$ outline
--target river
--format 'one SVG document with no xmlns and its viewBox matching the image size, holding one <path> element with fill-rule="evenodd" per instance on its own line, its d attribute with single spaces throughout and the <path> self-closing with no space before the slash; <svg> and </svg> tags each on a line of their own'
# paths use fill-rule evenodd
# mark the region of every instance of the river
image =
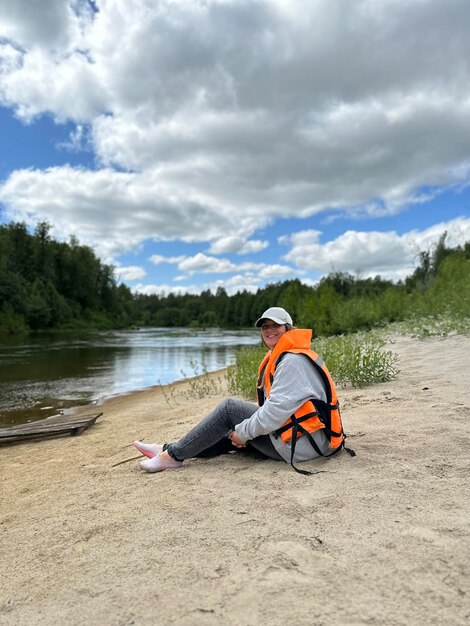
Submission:
<svg viewBox="0 0 470 626">
<path fill-rule="evenodd" d="M 137 330 L 87 333 L 83 334 L 39 334 L 24 338 L 0 338 L 0 427 L 32 421 L 65 412 L 75 407 L 93 403 L 98 404 L 107 397 L 169 383 L 208 371 L 215 371 L 234 363 L 236 351 L 243 345 L 259 345 L 259 334 L 255 331 L 234 331 L 155 328 Z"/>
</svg>

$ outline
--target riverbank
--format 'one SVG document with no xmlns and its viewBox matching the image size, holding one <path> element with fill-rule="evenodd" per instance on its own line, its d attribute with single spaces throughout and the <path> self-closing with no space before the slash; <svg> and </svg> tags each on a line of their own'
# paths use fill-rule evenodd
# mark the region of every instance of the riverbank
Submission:
<svg viewBox="0 0 470 626">
<path fill-rule="evenodd" d="M 150 476 L 139 471 L 133 439 L 165 441 L 180 436 L 227 394 L 221 375 L 214 373 L 219 393 L 202 399 L 193 398 L 190 380 L 110 399 L 100 406 L 103 416 L 82 435 L 0 447 L 2 540 L 0 622 L 8 626 L 65 624 L 145 625 L 165 624 L 192 625 L 325 624 L 465 624 L 469 617 L 470 510 L 469 421 L 470 337 L 452 337 L 421 342 L 401 337 L 392 348 L 399 354 L 399 380 L 358 390 L 340 390 L 345 426 L 357 455 L 354 459 L 345 454 L 303 466 L 327 471 L 310 477 L 299 476 L 287 465 L 242 454 L 188 462 L 183 469 Z"/>
</svg>

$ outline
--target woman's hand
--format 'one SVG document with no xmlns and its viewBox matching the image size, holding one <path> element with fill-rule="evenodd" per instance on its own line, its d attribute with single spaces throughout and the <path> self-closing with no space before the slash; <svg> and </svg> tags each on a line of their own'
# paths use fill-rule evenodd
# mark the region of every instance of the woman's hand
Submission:
<svg viewBox="0 0 470 626">
<path fill-rule="evenodd" d="M 233 446 L 240 448 L 246 447 L 246 442 L 240 439 L 239 435 L 234 431 L 232 431 L 229 436 Z"/>
</svg>

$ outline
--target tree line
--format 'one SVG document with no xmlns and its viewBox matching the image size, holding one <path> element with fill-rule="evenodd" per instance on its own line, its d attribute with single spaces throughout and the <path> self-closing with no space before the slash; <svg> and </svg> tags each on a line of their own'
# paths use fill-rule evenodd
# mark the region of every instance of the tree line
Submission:
<svg viewBox="0 0 470 626">
<path fill-rule="evenodd" d="M 113 267 L 102 263 L 96 256 L 91 248 L 79 244 L 78 240 L 72 236 L 69 243 L 59 242 L 50 237 L 51 226 L 46 222 L 39 222 L 33 234 L 29 233 L 24 223 L 14 223 L 0 226 L 0 330 L 9 333 L 17 333 L 30 330 L 81 328 L 102 328 L 123 327 L 131 323 L 134 313 L 133 295 L 125 285 L 117 285 Z"/>
<path fill-rule="evenodd" d="M 81 245 L 73 236 L 68 243 L 55 241 L 50 235 L 51 225 L 40 221 L 32 235 L 24 223 L 13 223 L 0 226 L 0 333 L 15 333 L 53 329 L 109 329 L 147 326 L 168 327 L 205 327 L 238 328 L 251 327 L 259 315 L 270 306 L 282 306 L 290 312 L 297 326 L 312 328 L 316 337 L 353 332 L 407 319 L 414 316 L 450 314 L 463 317 L 470 317 L 470 242 L 456 248 L 447 247 L 445 233 L 434 248 L 420 253 L 418 267 L 406 280 L 395 283 L 381 277 L 363 278 L 346 273 L 334 272 L 321 279 L 316 286 L 307 286 L 297 279 L 270 284 L 254 293 L 242 291 L 230 296 L 220 287 L 215 294 L 208 290 L 198 295 L 153 295 L 133 294 L 127 286 L 117 283 L 114 267 L 101 262 L 90 247 Z"/>
</svg>

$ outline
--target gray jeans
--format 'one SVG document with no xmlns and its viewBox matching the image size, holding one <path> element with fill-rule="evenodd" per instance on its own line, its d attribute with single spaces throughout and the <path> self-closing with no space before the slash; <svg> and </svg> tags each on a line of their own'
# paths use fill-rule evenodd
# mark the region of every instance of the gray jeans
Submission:
<svg viewBox="0 0 470 626">
<path fill-rule="evenodd" d="M 176 443 L 165 444 L 164 449 L 176 460 L 181 461 L 196 457 L 205 457 L 238 450 L 227 437 L 230 431 L 233 431 L 235 426 L 251 416 L 258 408 L 256 404 L 234 398 L 228 398 L 222 402 Z M 268 434 L 262 435 L 247 442 L 247 445 L 252 447 L 265 456 L 277 460 L 284 460 L 275 449 Z"/>
</svg>

